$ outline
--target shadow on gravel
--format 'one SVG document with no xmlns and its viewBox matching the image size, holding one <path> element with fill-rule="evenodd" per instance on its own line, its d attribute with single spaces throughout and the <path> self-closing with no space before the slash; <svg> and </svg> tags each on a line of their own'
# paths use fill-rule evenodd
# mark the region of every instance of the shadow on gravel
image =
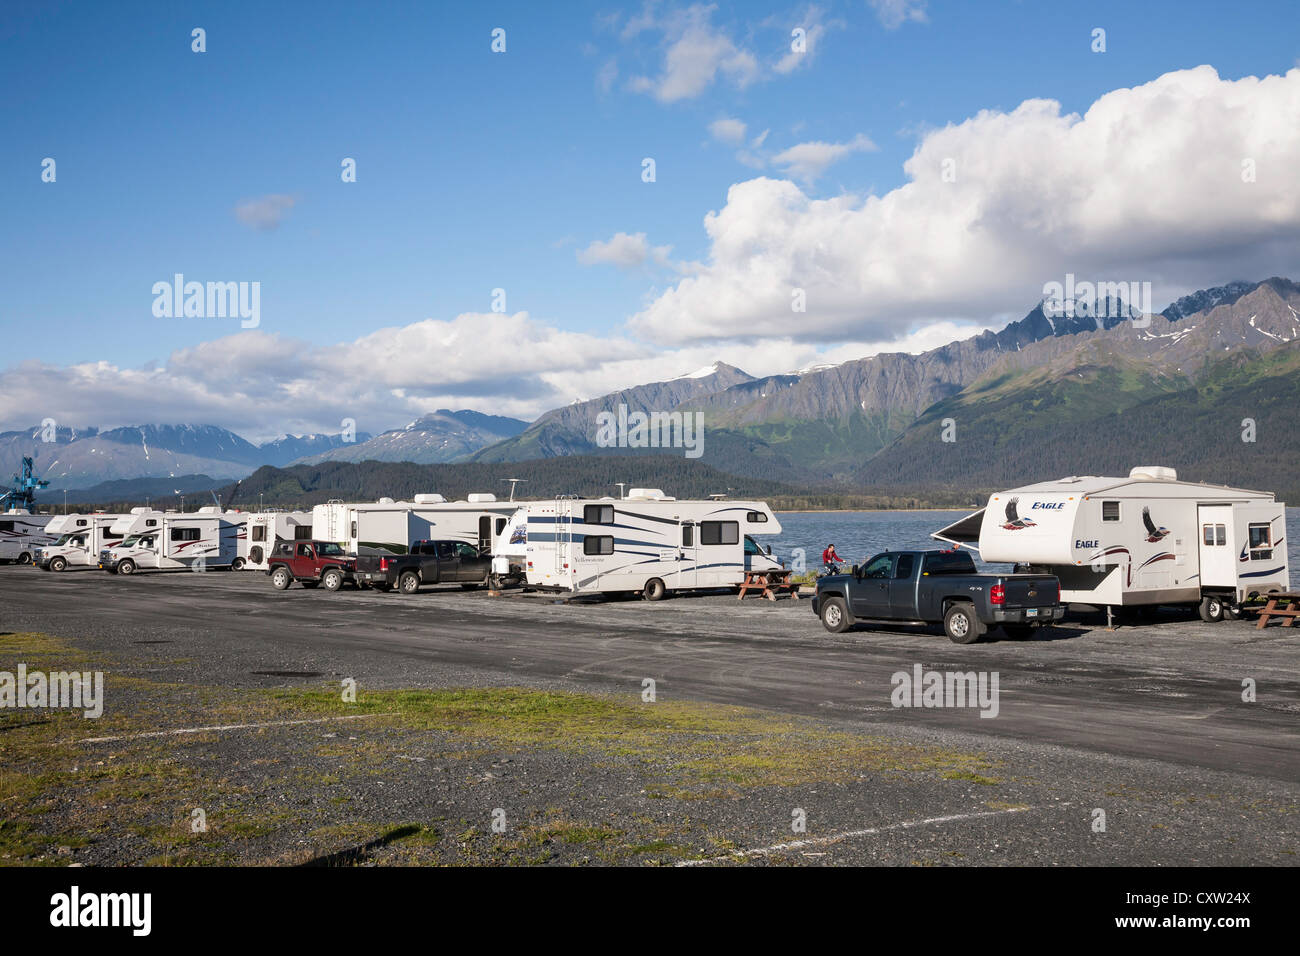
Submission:
<svg viewBox="0 0 1300 956">
<path fill-rule="evenodd" d="M 363 863 L 372 852 L 388 845 L 393 842 L 412 836 L 420 832 L 421 827 L 413 825 L 407 825 L 395 829 L 373 840 L 361 845 L 310 859 L 298 865 L 302 867 L 330 867 L 353 866 Z"/>
</svg>

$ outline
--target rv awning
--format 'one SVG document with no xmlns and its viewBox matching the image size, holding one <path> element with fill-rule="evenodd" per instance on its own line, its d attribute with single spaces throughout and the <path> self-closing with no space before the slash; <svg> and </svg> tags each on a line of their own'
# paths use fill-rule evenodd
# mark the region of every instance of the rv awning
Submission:
<svg viewBox="0 0 1300 956">
<path fill-rule="evenodd" d="M 984 508 L 960 519 L 952 524 L 936 532 L 932 533 L 931 537 L 954 545 L 958 547 L 965 546 L 973 550 L 978 551 L 979 536 L 984 514 Z"/>
</svg>

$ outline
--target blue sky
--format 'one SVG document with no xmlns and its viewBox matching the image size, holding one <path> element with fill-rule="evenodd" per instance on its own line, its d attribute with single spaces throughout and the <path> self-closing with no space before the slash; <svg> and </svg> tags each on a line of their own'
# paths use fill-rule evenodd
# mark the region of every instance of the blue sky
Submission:
<svg viewBox="0 0 1300 956">
<path fill-rule="evenodd" d="M 720 5 L 658 4 L 58 3 L 0 13 L 0 256 L 4 276 L 2 369 L 27 360 L 62 368 L 100 361 L 121 370 L 166 365 L 172 352 L 240 333 L 228 319 L 156 319 L 151 285 L 181 271 L 187 279 L 261 282 L 261 331 L 287 349 L 333 348 L 386 328 L 490 311 L 492 289 L 505 288 L 509 314 L 630 350 L 671 345 L 650 324 L 624 325 L 714 256 L 703 218 L 727 205 L 729 187 L 762 176 L 793 181 L 806 199 L 883 196 L 910 182 L 903 166 L 926 134 L 989 110 L 1010 112 L 1033 97 L 1058 100 L 1063 114 L 1085 111 L 1102 95 L 1208 63 L 1223 81 L 1288 72 L 1300 53 L 1292 3 L 1130 3 L 858 2 Z M 930 321 L 980 328 L 1032 306 L 1022 284 L 1009 283 L 1000 309 L 990 293 L 968 308 L 919 304 L 887 334 L 853 335 L 841 321 L 802 329 L 799 341 L 842 360 L 841 347 L 906 339 Z M 686 22 L 724 47 L 717 76 L 676 98 L 662 88 L 672 46 Z M 620 233 L 643 234 L 648 247 L 671 247 L 643 262 L 584 263 L 581 252 Z M 812 178 L 777 156 L 807 143 L 859 144 Z M 235 215 L 238 204 L 291 199 L 276 228 L 254 228 Z M 775 66 L 790 49 L 790 29 L 821 28 L 796 68 L 784 74 Z M 5 423 L 38 418 L 0 389 Z M 734 143 L 709 130 L 719 119 L 744 123 L 744 136 Z M 1197 281 L 1156 270 L 1158 284 L 1172 293 Z M 744 335 L 743 322 L 711 337 L 720 347 Z M 340 182 L 342 158 L 357 160 L 357 183 Z M 42 158 L 57 160 L 57 182 L 41 182 Z M 495 27 L 506 29 L 506 53 L 489 50 Z M 194 27 L 206 30 L 206 53 L 190 51 Z M 641 182 L 642 158 L 656 160 L 656 182 Z M 1106 53 L 1090 50 L 1095 27 L 1106 29 Z M 478 381 L 441 395 L 472 396 L 484 390 Z M 575 377 L 575 395 L 607 381 Z M 126 402 L 121 415 L 148 410 Z"/>
</svg>

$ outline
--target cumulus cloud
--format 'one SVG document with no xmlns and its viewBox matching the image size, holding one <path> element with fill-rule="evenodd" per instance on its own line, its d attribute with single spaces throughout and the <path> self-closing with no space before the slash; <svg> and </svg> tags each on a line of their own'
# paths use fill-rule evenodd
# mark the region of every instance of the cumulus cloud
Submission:
<svg viewBox="0 0 1300 956">
<path fill-rule="evenodd" d="M 271 231 L 278 228 L 285 217 L 297 202 L 293 196 L 278 194 L 272 194 L 256 198 L 241 200 L 235 207 L 236 218 L 244 224 L 259 231 Z"/>
<path fill-rule="evenodd" d="M 878 151 L 876 144 L 863 134 L 859 134 L 846 143 L 830 143 L 822 141 L 811 141 L 795 145 L 773 156 L 771 161 L 778 166 L 783 167 L 786 173 L 807 184 L 813 184 L 829 166 L 856 152 Z"/>
<path fill-rule="evenodd" d="M 740 46 L 725 30 L 712 25 L 713 6 L 694 5 L 683 10 L 673 10 L 660 19 L 648 11 L 630 21 L 623 33 L 625 40 L 648 30 L 659 30 L 663 37 L 663 60 L 657 76 L 635 76 L 630 83 L 632 91 L 650 94 L 662 102 L 669 103 L 698 96 L 720 76 L 742 89 L 756 80 L 760 73 L 758 59 L 752 52 Z"/>
<path fill-rule="evenodd" d="M 711 122 L 708 128 L 711 136 L 718 141 L 730 145 L 739 145 L 745 140 L 747 127 L 745 123 L 737 119 L 724 117 Z"/>
<path fill-rule="evenodd" d="M 889 30 L 897 29 L 907 22 L 928 22 L 926 0 L 868 0 L 868 4 L 875 12 L 882 25 Z"/>
<path fill-rule="evenodd" d="M 1300 69 L 1281 76 L 1225 80 L 1206 66 L 1165 74 L 1145 85 L 1106 93 L 1082 116 L 1063 113 L 1055 100 L 1028 100 L 1011 112 L 989 111 L 926 135 L 904 166 L 909 182 L 886 194 L 812 199 L 791 181 L 759 178 L 731 186 L 725 206 L 703 220 L 710 245 L 708 258 L 629 321 L 632 331 L 648 339 L 680 343 L 745 334 L 796 335 L 806 339 L 888 340 L 912 322 L 986 317 L 1041 297 L 1043 285 L 1072 272 L 1080 278 L 1152 281 L 1157 300 L 1230 279 L 1293 272 L 1300 239 L 1300 129 L 1290 118 L 1300 114 Z M 792 316 L 792 290 L 805 289 L 807 313 Z M 1243 161 L 1253 160 L 1256 181 L 1243 181 Z"/>
<path fill-rule="evenodd" d="M 816 5 L 809 5 L 791 24 L 777 18 L 770 18 L 766 24 L 770 26 L 777 26 L 785 30 L 787 37 L 795 27 L 803 30 L 803 50 L 795 50 L 791 36 L 787 51 L 772 67 L 774 72 L 781 75 L 786 75 L 811 64 L 826 33 L 833 29 L 842 29 L 845 24 L 840 20 L 825 20 L 823 9 Z"/>
<path fill-rule="evenodd" d="M 619 232 L 607 241 L 595 240 L 577 254 L 578 261 L 585 265 L 610 264 L 623 268 L 634 268 L 651 263 L 667 266 L 671 245 L 651 247 L 644 232 L 633 234 Z"/>
</svg>

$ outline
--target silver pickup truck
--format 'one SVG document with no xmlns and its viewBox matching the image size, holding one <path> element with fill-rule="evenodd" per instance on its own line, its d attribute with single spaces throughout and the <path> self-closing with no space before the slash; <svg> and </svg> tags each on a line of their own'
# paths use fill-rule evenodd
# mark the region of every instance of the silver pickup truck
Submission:
<svg viewBox="0 0 1300 956">
<path fill-rule="evenodd" d="M 823 577 L 818 581 L 812 607 L 827 630 L 838 633 L 864 621 L 942 624 L 947 635 L 954 643 L 969 644 L 978 641 L 989 629 L 1000 626 L 1009 637 L 1030 636 L 1035 628 L 1060 620 L 1065 613 L 1056 576 L 1044 574 L 979 574 L 971 556 L 965 551 L 928 550 L 888 552 L 877 555 L 848 573 Z"/>
</svg>

